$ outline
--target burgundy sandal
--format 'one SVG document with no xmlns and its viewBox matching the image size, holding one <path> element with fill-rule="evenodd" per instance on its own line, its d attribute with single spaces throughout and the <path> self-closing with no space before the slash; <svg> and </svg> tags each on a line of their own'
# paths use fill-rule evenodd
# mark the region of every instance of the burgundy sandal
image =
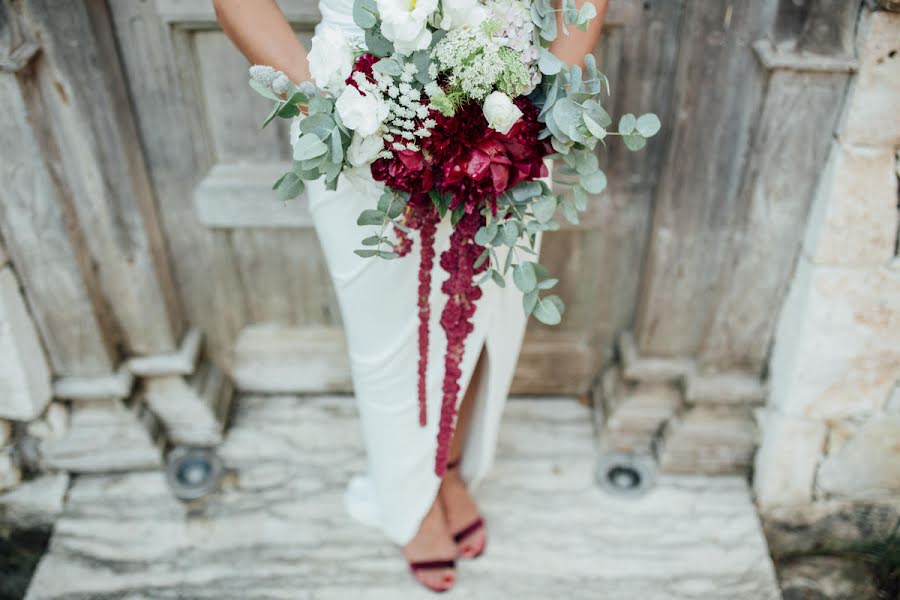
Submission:
<svg viewBox="0 0 900 600">
<path fill-rule="evenodd" d="M 464 540 L 485 527 L 484 519 L 479 515 L 475 520 L 465 527 L 459 530 L 453 534 L 453 540 L 457 545 L 461 544 Z M 470 557 L 465 557 L 474 559 L 480 557 L 484 552 L 486 544 L 486 538 L 478 552 Z M 446 469 L 449 470 L 459 467 L 460 460 L 458 459 L 447 463 Z M 461 554 L 460 556 L 466 556 Z"/>
<path fill-rule="evenodd" d="M 419 571 L 423 571 L 441 569 L 455 569 L 455 560 L 449 559 L 447 560 L 438 560 L 424 561 L 408 562 L 410 569 L 414 576 Z M 419 583 L 430 590 L 439 593 L 448 591 L 452 586 L 444 588 L 440 588 L 429 585 L 416 578 Z M 445 583 L 449 583 L 445 577 Z"/>
</svg>

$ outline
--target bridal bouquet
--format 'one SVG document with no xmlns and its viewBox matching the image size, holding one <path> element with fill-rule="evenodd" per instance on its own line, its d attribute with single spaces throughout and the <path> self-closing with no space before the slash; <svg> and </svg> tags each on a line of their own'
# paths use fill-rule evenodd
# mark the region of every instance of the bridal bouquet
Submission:
<svg viewBox="0 0 900 600">
<path fill-rule="evenodd" d="M 336 27 L 322 27 L 313 39 L 308 61 L 314 82 L 296 85 L 270 66 L 252 66 L 250 86 L 276 103 L 266 123 L 277 117 L 293 119 L 293 168 L 273 184 L 278 196 L 287 201 L 304 191 L 304 181 L 324 178 L 327 189 L 335 189 L 340 175 L 353 182 L 374 181 L 384 187 L 376 205 L 361 212 L 358 225 L 379 227 L 355 252 L 362 257 L 393 259 L 409 254 L 415 229 L 421 244 L 418 297 L 419 327 L 419 420 L 424 425 L 430 289 L 436 227 L 449 211 L 453 229 L 449 247 L 438 260 L 449 276 L 440 289 L 449 297 L 439 320 L 448 341 L 435 471 L 443 476 L 455 417 L 464 341 L 473 328 L 472 318 L 485 281 L 504 286 L 507 272 L 522 293 L 524 312 L 551 326 L 560 321 L 564 306 L 559 296 L 547 293 L 557 282 L 534 258 L 535 234 L 560 227 L 553 217 L 559 209 L 570 222 L 578 223 L 578 213 L 585 210 L 589 195 L 603 192 L 607 179 L 599 167 L 594 147 L 610 136 L 620 136 L 628 149 L 639 150 L 661 127 L 654 114 L 621 116 L 616 132 L 608 129 L 613 121 L 601 105 L 601 91 L 609 85 L 590 54 L 584 58 L 585 68 L 565 65 L 547 49 L 561 28 L 565 36 L 570 26 L 584 29 L 595 13 L 593 4 L 563 0 L 558 10 L 547 0 L 415 0 L 356 0 L 352 17 L 363 33 L 352 38 Z M 556 192 L 547 185 L 545 158 L 560 159 Z M 501 264 L 496 249 L 509 248 Z"/>
</svg>

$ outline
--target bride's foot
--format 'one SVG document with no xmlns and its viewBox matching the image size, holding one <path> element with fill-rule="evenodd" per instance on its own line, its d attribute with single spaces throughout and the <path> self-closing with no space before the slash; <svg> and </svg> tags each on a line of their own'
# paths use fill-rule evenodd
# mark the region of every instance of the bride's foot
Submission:
<svg viewBox="0 0 900 600">
<path fill-rule="evenodd" d="M 457 556 L 468 558 L 477 558 L 483 551 L 486 544 L 486 529 L 477 505 L 469 493 L 465 483 L 460 475 L 457 463 L 451 463 L 446 472 L 439 491 L 439 497 L 443 505 L 449 530 L 455 539 L 457 551 Z"/>
<path fill-rule="evenodd" d="M 424 518 L 417 533 L 403 549 L 403 554 L 409 563 L 414 577 L 431 590 L 441 592 L 450 589 L 455 581 L 455 569 L 453 563 L 456 552 L 456 546 L 452 538 L 441 501 L 437 497 L 431 508 Z"/>
</svg>

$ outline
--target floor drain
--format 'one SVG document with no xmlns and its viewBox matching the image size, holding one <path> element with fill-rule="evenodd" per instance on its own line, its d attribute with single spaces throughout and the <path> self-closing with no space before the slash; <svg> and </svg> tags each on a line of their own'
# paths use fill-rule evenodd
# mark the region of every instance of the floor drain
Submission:
<svg viewBox="0 0 900 600">
<path fill-rule="evenodd" d="M 174 495 L 180 500 L 185 501 L 196 500 L 209 494 L 217 488 L 225 467 L 221 460 L 213 450 L 206 448 L 175 447 L 167 456 L 166 476 L 167 482 Z"/>
<path fill-rule="evenodd" d="M 614 453 L 601 456 L 596 469 L 596 479 L 599 486 L 605 491 L 614 495 L 636 497 L 644 494 L 654 487 L 656 480 L 656 464 L 651 456 Z"/>
</svg>

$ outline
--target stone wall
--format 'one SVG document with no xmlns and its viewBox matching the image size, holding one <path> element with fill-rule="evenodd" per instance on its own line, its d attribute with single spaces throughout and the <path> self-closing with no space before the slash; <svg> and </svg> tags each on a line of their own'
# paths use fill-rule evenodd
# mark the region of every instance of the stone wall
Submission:
<svg viewBox="0 0 900 600">
<path fill-rule="evenodd" d="M 764 517 L 792 528 L 814 520 L 827 520 L 854 507 L 895 507 L 900 506 L 900 259 L 898 255 L 898 148 L 900 144 L 900 14 L 882 10 L 862 14 L 857 39 L 859 70 L 849 90 L 842 121 L 821 178 L 794 278 L 781 314 L 769 367 L 770 391 L 766 408 L 759 412 L 762 440 L 755 459 L 754 489 Z M 876 530 L 893 524 L 890 519 L 881 519 Z"/>
</svg>

